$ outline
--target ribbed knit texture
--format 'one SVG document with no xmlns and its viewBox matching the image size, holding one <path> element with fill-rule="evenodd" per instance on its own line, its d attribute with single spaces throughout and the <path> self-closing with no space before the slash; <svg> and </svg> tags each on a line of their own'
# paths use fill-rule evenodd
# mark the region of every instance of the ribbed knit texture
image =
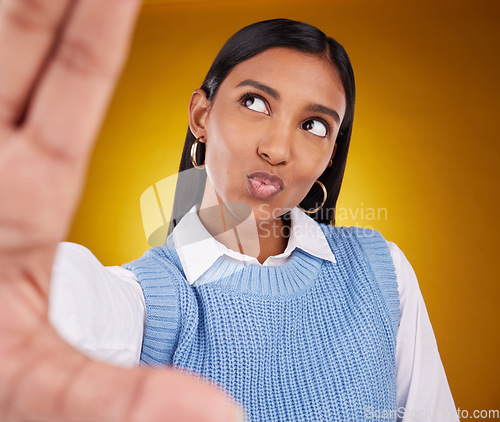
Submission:
<svg viewBox="0 0 500 422">
<path fill-rule="evenodd" d="M 335 256 L 336 263 L 314 257 L 297 248 L 285 264 L 276 267 L 243 265 L 225 257 L 219 258 L 193 286 L 188 284 L 170 236 L 165 245 L 148 250 L 143 257 L 126 265 L 139 278 L 145 297 L 147 315 L 141 363 L 150 366 L 169 364 L 204 376 L 224 388 L 245 407 L 249 422 L 288 421 L 354 421 L 395 421 L 397 408 L 395 354 L 397 328 L 400 316 L 396 276 L 390 252 L 384 239 L 378 231 L 353 227 L 334 227 L 320 224 Z"/>
</svg>

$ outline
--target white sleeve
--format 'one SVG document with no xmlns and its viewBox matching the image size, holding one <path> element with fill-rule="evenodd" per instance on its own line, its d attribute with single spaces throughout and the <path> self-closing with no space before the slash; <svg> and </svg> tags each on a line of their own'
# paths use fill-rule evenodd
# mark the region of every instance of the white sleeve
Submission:
<svg viewBox="0 0 500 422">
<path fill-rule="evenodd" d="M 431 324 L 414 270 L 411 265 L 397 245 L 392 242 L 387 241 L 395 266 L 399 292 L 401 313 L 401 318 L 397 336 L 396 355 L 397 385 L 398 422 L 455 422 L 459 421 L 452 395 L 446 377 Z"/>
<path fill-rule="evenodd" d="M 49 320 L 64 340 L 83 353 L 94 359 L 115 365 L 129 367 L 138 365 L 142 346 L 145 317 L 145 305 L 141 287 L 133 273 L 121 267 L 105 267 L 86 247 L 72 243 L 64 242 L 59 244 L 53 267 L 49 300 Z"/>
</svg>

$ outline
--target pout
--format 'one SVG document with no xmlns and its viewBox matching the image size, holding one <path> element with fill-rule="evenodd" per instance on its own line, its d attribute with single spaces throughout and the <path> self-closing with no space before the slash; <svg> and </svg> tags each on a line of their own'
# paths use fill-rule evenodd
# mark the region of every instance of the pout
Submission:
<svg viewBox="0 0 500 422">
<path fill-rule="evenodd" d="M 259 172 L 254 172 L 247 175 L 247 183 L 249 192 L 255 197 L 262 200 L 266 200 L 271 198 L 276 195 L 283 190 L 284 186 L 283 180 L 278 176 L 267 172 L 261 171 L 257 171 Z"/>
</svg>

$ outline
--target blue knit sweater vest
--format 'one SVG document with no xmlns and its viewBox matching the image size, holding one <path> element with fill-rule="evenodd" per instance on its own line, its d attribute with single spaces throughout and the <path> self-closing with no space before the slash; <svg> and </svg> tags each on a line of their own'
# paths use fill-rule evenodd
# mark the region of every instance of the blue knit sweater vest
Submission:
<svg viewBox="0 0 500 422">
<path fill-rule="evenodd" d="M 400 316 L 396 276 L 391 256 L 385 240 L 378 231 L 356 227 L 337 227 L 320 224 L 337 261 L 333 263 L 310 255 L 297 248 L 286 263 L 277 267 L 245 265 L 221 256 L 194 285 L 188 285 L 171 236 L 164 245 L 148 250 L 143 257 L 124 266 L 138 276 L 144 294 L 147 314 L 141 361 L 143 365 L 153 366 L 169 364 L 202 375 L 223 388 L 244 406 L 250 422 L 289 421 L 354 421 L 395 421 L 397 408 L 395 355 L 396 337 Z"/>
</svg>

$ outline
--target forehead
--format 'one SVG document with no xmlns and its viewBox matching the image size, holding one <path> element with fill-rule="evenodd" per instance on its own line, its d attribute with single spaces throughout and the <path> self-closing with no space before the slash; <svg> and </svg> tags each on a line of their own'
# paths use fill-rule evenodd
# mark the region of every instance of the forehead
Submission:
<svg viewBox="0 0 500 422">
<path fill-rule="evenodd" d="M 302 98 L 305 100 L 328 104 L 340 108 L 339 112 L 345 108 L 345 100 L 343 87 L 338 73 L 329 60 L 318 55 L 305 53 L 293 49 L 277 47 L 267 50 L 237 65 L 229 74 L 221 85 L 220 89 L 234 89 L 238 83 L 244 80 L 251 79 L 269 86 L 278 91 L 283 98 L 292 97 L 296 99 Z"/>
</svg>

